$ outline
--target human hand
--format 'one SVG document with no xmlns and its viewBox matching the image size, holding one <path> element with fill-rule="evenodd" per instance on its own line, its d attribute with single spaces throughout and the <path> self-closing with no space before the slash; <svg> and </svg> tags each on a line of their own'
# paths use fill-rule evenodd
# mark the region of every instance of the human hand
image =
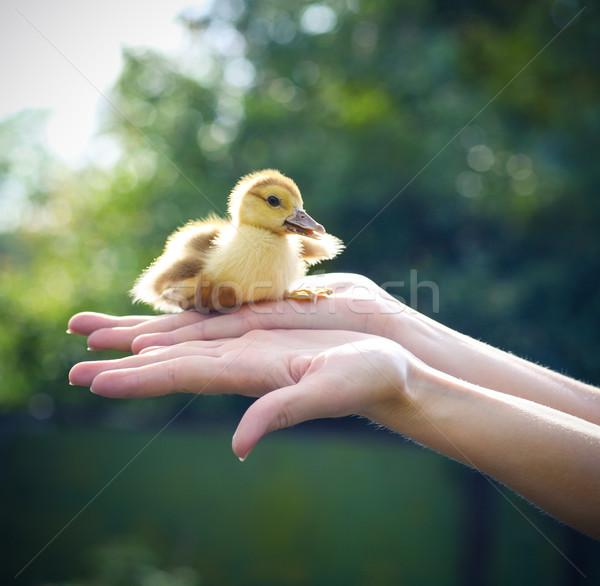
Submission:
<svg viewBox="0 0 600 586">
<path fill-rule="evenodd" d="M 203 314 L 193 311 L 155 316 L 136 316 L 116 317 L 94 313 L 81 313 L 72 317 L 69 323 L 69 331 L 76 334 L 88 335 L 88 346 L 94 350 L 109 349 L 138 352 L 149 346 L 165 346 L 193 340 L 208 340 L 230 337 L 238 337 L 252 330 L 281 328 L 292 329 L 337 329 L 350 330 L 378 335 L 394 339 L 396 322 L 393 318 L 404 311 L 406 307 L 370 280 L 360 275 L 339 273 L 306 277 L 302 282 L 305 286 L 313 288 L 331 288 L 334 294 L 327 298 L 320 298 L 315 304 L 308 301 L 283 300 L 244 305 L 233 313 L 221 314 Z"/>
<path fill-rule="evenodd" d="M 261 437 L 272 431 L 297 424 L 310 419 L 361 415 L 402 432 L 404 423 L 408 423 L 418 411 L 410 392 L 413 371 L 420 366 L 415 358 L 395 343 L 379 337 L 348 331 L 275 330 L 250 332 L 238 338 L 204 341 L 192 341 L 165 347 L 147 348 L 139 354 L 120 359 L 78 363 L 69 374 L 72 385 L 89 386 L 94 393 L 113 398 L 138 398 L 181 392 L 206 394 L 217 393 L 235 393 L 258 398 L 245 413 L 233 438 L 233 450 L 240 459 L 245 459 Z"/>
</svg>

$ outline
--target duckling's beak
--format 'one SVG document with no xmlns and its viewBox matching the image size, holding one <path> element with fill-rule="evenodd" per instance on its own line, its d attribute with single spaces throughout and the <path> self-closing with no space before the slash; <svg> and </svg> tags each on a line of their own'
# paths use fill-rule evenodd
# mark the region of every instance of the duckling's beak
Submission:
<svg viewBox="0 0 600 586">
<path fill-rule="evenodd" d="M 295 208 L 293 215 L 286 219 L 284 226 L 288 232 L 296 233 L 305 236 L 313 238 L 319 238 L 317 233 L 324 234 L 326 229 L 318 223 L 303 210 Z"/>
</svg>

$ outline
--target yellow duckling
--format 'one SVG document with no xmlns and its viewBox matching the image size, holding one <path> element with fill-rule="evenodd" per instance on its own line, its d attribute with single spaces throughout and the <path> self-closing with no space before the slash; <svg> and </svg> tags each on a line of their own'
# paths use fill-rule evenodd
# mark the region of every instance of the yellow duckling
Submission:
<svg viewBox="0 0 600 586">
<path fill-rule="evenodd" d="M 131 292 L 135 301 L 142 301 L 161 311 L 176 311 L 194 308 L 198 311 L 221 310 L 238 307 L 243 303 L 285 298 L 314 299 L 318 296 L 330 294 L 331 290 L 289 290 L 293 283 L 306 274 L 308 266 L 336 256 L 343 248 L 342 241 L 331 235 L 304 211 L 301 194 L 294 181 L 275 170 L 267 169 L 242 177 L 230 194 L 228 208 L 230 219 L 226 220 L 212 215 L 204 220 L 192 221 L 171 235 L 167 241 L 164 251 L 139 277 Z"/>
</svg>

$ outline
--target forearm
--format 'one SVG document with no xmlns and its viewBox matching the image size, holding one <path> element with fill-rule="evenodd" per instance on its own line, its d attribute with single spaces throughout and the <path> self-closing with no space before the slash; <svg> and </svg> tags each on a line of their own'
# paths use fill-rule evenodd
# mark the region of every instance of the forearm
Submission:
<svg viewBox="0 0 600 586">
<path fill-rule="evenodd" d="M 432 369 L 425 368 L 419 371 L 416 383 L 409 383 L 409 391 L 414 403 L 413 416 L 406 418 L 406 409 L 375 415 L 377 421 L 410 437 L 428 447 L 480 470 L 508 486 L 538 506 L 565 522 L 595 537 L 600 539 L 600 427 L 586 421 L 530 401 L 469 384 Z"/>
<path fill-rule="evenodd" d="M 455 377 L 480 386 L 535 402 L 600 425 L 600 389 L 564 376 L 461 334 L 407 308 L 390 323 L 389 337 L 409 349 L 419 358 L 434 368 Z"/>
</svg>

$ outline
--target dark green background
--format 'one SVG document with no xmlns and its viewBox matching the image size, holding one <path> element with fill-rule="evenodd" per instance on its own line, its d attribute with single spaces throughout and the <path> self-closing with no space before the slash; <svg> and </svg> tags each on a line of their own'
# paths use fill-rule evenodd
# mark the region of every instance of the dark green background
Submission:
<svg viewBox="0 0 600 586">
<path fill-rule="evenodd" d="M 18 187 L 25 196 L 13 221 L 0 234 L 0 407 L 2 411 L 2 520 L 7 541 L 1 566 L 8 582 L 186 403 L 188 396 L 136 401 L 109 401 L 66 386 L 68 368 L 87 357 L 84 340 L 63 334 L 69 316 L 80 310 L 135 313 L 126 294 L 138 273 L 160 252 L 167 234 L 186 220 L 225 209 L 227 193 L 241 174 L 272 166 L 294 178 L 302 190 L 307 211 L 349 246 L 340 258 L 318 268 L 363 273 L 378 282 L 403 281 L 393 291 L 417 309 L 463 332 L 590 383 L 600 382 L 600 214 L 598 148 L 600 125 L 600 21 L 596 6 L 578 4 L 575 0 L 518 2 L 303 2 L 226 0 L 208 8 L 183 11 L 180 21 L 188 33 L 188 50 L 176 59 L 147 50 L 127 49 L 122 75 L 103 106 L 102 128 L 88 161 L 76 170 L 55 159 L 42 144 L 47 113 L 27 111 L 0 124 L 0 185 Z M 21 584 L 531 584 L 593 583 L 599 579 L 597 544 L 543 515 L 504 488 L 463 467 L 355 419 L 306 424 L 264 440 L 243 466 L 230 453 L 230 438 L 247 400 L 212 396 L 195 401 L 17 578 Z M 410 276 L 439 287 L 439 309 L 424 288 L 411 297 Z M 564 556 L 589 576 L 586 583 Z"/>
</svg>

